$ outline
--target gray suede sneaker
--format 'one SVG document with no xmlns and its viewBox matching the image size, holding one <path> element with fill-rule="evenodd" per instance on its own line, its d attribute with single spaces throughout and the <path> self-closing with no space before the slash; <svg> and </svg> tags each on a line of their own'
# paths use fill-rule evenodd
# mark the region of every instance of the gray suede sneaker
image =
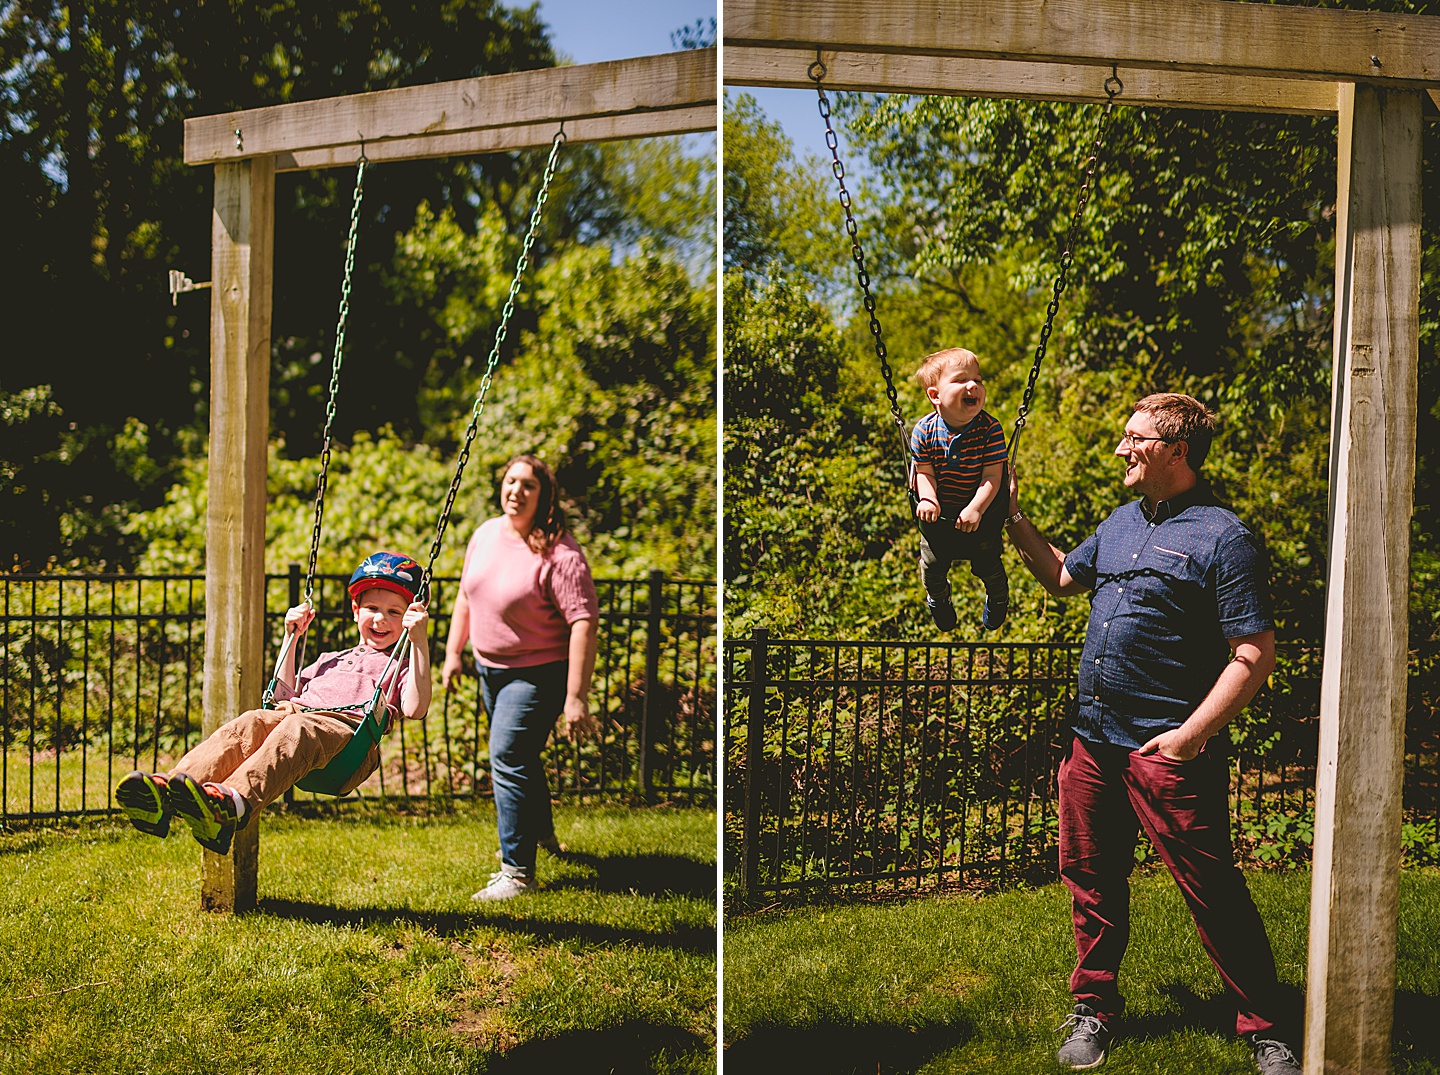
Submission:
<svg viewBox="0 0 1440 1075">
<path fill-rule="evenodd" d="M 1106 1055 L 1106 1047 L 1110 1038 L 1110 1031 L 1092 1008 L 1086 1005 L 1077 1003 L 1072 1013 L 1058 1030 L 1071 1028 L 1067 1036 L 1056 1054 L 1056 1060 L 1062 1067 L 1072 1070 L 1085 1070 L 1095 1068 L 1102 1064 Z"/>
<path fill-rule="evenodd" d="M 1275 1039 L 1257 1038 L 1251 1039 L 1254 1061 L 1259 1075 L 1300 1075 L 1301 1068 L 1297 1057 L 1287 1044 Z"/>
</svg>

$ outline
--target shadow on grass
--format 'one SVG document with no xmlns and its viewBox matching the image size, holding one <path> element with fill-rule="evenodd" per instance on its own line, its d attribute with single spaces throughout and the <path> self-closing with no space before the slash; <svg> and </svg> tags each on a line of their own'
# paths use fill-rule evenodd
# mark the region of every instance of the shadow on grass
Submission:
<svg viewBox="0 0 1440 1075">
<path fill-rule="evenodd" d="M 675 949 L 696 954 L 714 954 L 716 947 L 716 930 L 703 927 L 679 927 L 662 932 L 616 927 L 593 923 L 548 920 L 542 917 L 517 914 L 433 912 L 394 907 L 341 908 L 295 900 L 265 898 L 258 901 L 255 913 L 319 924 L 365 928 L 373 924 L 412 924 L 441 937 L 456 936 L 482 926 L 532 935 L 547 941 L 572 940 L 599 945 L 627 944 L 647 948 Z"/>
<path fill-rule="evenodd" d="M 1145 1016 L 1125 1016 L 1117 1026 L 1116 1038 L 1147 1039 L 1165 1038 L 1183 1030 L 1199 1030 L 1225 1038 L 1233 1038 L 1235 1034 L 1236 1009 L 1228 994 L 1220 992 L 1210 996 L 1199 996 L 1188 986 L 1173 982 L 1161 987 L 1160 992 L 1181 1010 L 1163 1012 Z M 1279 987 L 1276 1037 L 1299 1049 L 1303 1038 L 1304 994 L 1302 989 L 1282 982 Z"/>
<path fill-rule="evenodd" d="M 798 1070 L 824 1072 L 828 1075 L 898 1075 L 915 1071 L 931 1059 L 969 1041 L 974 1035 L 973 1027 L 965 1020 L 913 1029 L 894 1026 L 861 1026 L 821 1023 L 800 1027 L 759 1026 L 725 1050 L 725 1069 L 746 1075 L 787 1075 Z"/>
<path fill-rule="evenodd" d="M 1116 1030 L 1117 1043 L 1125 1039 L 1161 1039 L 1189 1029 L 1198 1029 L 1226 1039 L 1235 1035 L 1235 1008 L 1226 993 L 1201 998 L 1186 986 L 1173 983 L 1162 990 L 1182 1011 L 1136 1018 L 1126 1017 Z M 1437 997 L 1399 990 L 1395 998 L 1394 1028 L 1392 1034 L 1392 1055 L 1397 1059 L 1404 1057 L 1412 1066 L 1417 1060 L 1440 1066 L 1440 1038 L 1434 1033 L 1437 1007 Z M 1298 987 L 1282 983 L 1280 987 L 1279 1018 L 1276 1035 L 1299 1051 L 1303 1048 L 1304 992 Z"/>
<path fill-rule="evenodd" d="M 656 854 L 599 856 L 583 852 L 565 851 L 557 855 L 562 861 L 583 866 L 594 872 L 594 877 L 562 877 L 544 886 L 552 889 L 575 888 L 596 890 L 609 893 L 648 896 L 676 896 L 713 900 L 716 890 L 716 873 L 714 865 L 683 856 Z"/>
<path fill-rule="evenodd" d="M 713 1049 L 704 1039 L 683 1028 L 633 1021 L 602 1031 L 574 1031 L 521 1044 L 507 1051 L 485 1069 L 492 1075 L 518 1075 L 536 1072 L 559 1072 L 567 1075 L 607 1075 L 611 1073 L 652 1072 L 662 1055 L 670 1061 L 666 1068 L 674 1067 L 674 1061 L 682 1057 L 702 1061 L 701 1068 L 714 1068 Z"/>
<path fill-rule="evenodd" d="M 1440 1036 L 1436 1035 L 1436 1014 L 1440 1009 L 1440 1000 L 1435 996 L 1400 990 L 1396 995 L 1394 1028 L 1392 1034 L 1392 1053 L 1397 1057 L 1404 1056 L 1410 1061 L 1424 1060 L 1440 1068 Z"/>
</svg>

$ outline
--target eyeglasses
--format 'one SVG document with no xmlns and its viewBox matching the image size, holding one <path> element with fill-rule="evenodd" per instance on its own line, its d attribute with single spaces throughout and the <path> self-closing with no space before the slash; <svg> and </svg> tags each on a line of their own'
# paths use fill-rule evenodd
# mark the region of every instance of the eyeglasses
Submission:
<svg viewBox="0 0 1440 1075">
<path fill-rule="evenodd" d="M 1148 441 L 1161 441 L 1167 443 L 1175 443 L 1175 439 L 1158 436 L 1143 436 L 1135 435 L 1127 432 L 1119 439 L 1119 446 L 1124 447 L 1135 448 Z"/>
</svg>

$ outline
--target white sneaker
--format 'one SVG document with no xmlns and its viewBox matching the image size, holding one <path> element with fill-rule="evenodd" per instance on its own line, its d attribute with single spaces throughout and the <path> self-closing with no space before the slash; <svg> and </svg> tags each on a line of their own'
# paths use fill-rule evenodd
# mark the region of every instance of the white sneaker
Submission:
<svg viewBox="0 0 1440 1075">
<path fill-rule="evenodd" d="M 534 890 L 536 886 L 534 880 L 502 872 L 492 875 L 487 885 L 472 895 L 471 899 L 477 901 L 496 901 L 509 899 Z"/>
</svg>

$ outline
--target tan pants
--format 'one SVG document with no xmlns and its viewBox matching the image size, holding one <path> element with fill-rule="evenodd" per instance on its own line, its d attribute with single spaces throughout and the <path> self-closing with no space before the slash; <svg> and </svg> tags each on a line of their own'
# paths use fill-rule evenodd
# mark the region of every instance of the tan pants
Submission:
<svg viewBox="0 0 1440 1075">
<path fill-rule="evenodd" d="M 283 701 L 276 710 L 255 709 L 226 723 L 182 757 L 168 775 L 184 772 L 198 783 L 215 782 L 234 788 L 245 799 L 247 811 L 258 813 L 311 771 L 323 767 L 349 743 L 362 718 L 354 713 L 306 712 Z M 379 766 L 378 744 L 372 748 L 360 768 L 342 791 L 342 795 L 360 784 Z"/>
</svg>

